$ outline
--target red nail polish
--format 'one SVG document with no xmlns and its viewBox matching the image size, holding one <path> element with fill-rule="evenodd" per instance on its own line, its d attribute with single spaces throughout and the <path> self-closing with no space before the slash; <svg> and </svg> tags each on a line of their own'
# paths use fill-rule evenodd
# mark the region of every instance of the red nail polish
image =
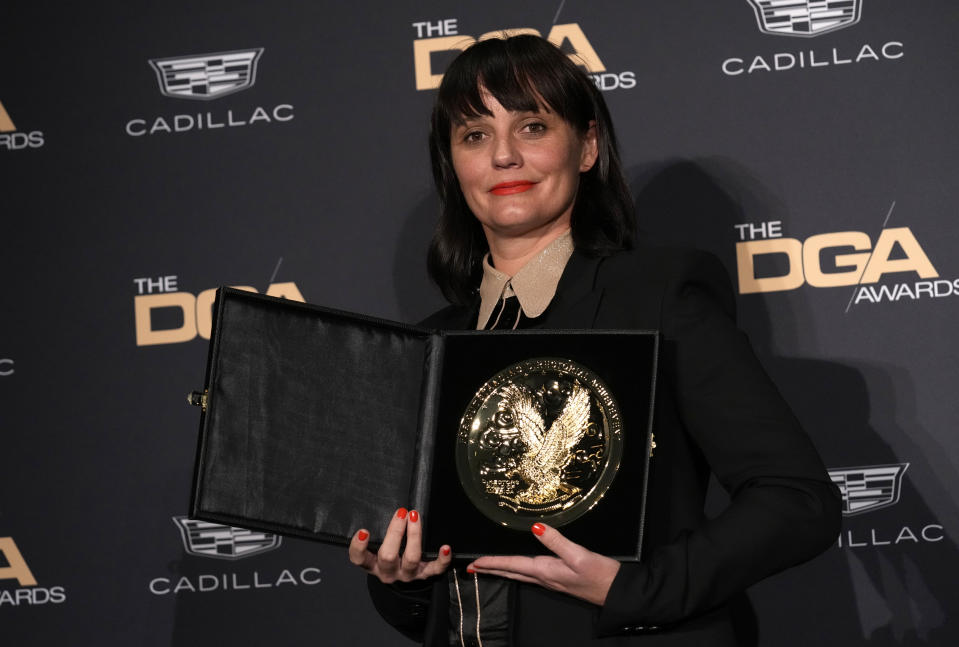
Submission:
<svg viewBox="0 0 959 647">
<path fill-rule="evenodd" d="M 449 547 L 445 547 L 441 549 L 442 555 L 446 556 L 450 554 L 450 549 Z"/>
<path fill-rule="evenodd" d="M 534 523 L 531 528 L 533 533 L 538 536 L 542 536 L 545 531 L 545 526 L 539 523 Z"/>
<path fill-rule="evenodd" d="M 419 514 L 416 510 L 412 510 L 409 514 L 409 518 L 411 522 L 417 522 L 419 518 Z"/>
<path fill-rule="evenodd" d="M 407 512 L 408 512 L 406 508 L 401 508 L 397 510 L 396 515 L 398 518 L 403 519 L 407 516 Z"/>
<path fill-rule="evenodd" d="M 357 534 L 357 538 L 361 541 L 366 541 L 369 536 L 369 533 L 363 530 L 360 530 Z"/>
<path fill-rule="evenodd" d="M 469 566 L 466 568 L 466 572 L 471 574 L 475 573 L 475 570 L 471 567 L 473 566 Z"/>
</svg>

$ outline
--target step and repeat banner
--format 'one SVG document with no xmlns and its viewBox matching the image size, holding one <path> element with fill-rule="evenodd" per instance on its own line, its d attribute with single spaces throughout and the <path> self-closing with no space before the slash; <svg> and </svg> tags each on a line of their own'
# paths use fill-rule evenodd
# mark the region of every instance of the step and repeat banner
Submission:
<svg viewBox="0 0 959 647">
<path fill-rule="evenodd" d="M 0 226 L 3 231 L 0 368 L 0 644 L 194 645 L 217 639 L 243 644 L 408 645 L 371 609 L 363 574 L 348 564 L 345 549 L 192 520 L 187 515 L 199 415 L 184 396 L 203 385 L 214 287 L 227 285 L 401 321 L 417 321 L 443 304 L 425 274 L 425 249 L 437 211 L 426 146 L 429 109 L 447 62 L 468 43 L 508 28 L 536 32 L 556 43 L 587 69 L 611 107 L 645 238 L 708 249 L 723 260 L 737 289 L 741 325 L 822 452 L 845 501 L 842 534 L 823 556 L 750 589 L 751 643 L 763 645 L 949 645 L 958 644 L 959 498 L 958 382 L 959 240 L 958 6 L 949 0 L 687 0 L 380 3 L 236 2 L 192 3 L 5 6 L 0 24 Z"/>
</svg>

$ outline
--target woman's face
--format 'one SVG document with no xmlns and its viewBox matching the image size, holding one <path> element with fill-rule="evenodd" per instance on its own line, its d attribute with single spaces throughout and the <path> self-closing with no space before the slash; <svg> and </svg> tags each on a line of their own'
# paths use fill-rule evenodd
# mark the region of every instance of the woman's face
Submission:
<svg viewBox="0 0 959 647">
<path fill-rule="evenodd" d="M 560 116 L 544 109 L 538 112 L 512 112 L 507 110 L 491 95 L 484 93 L 484 102 L 493 116 L 481 115 L 451 127 L 451 149 L 453 165 L 468 206 L 482 225 L 488 239 L 515 238 L 568 229 L 581 173 L 590 169 L 597 159 L 597 144 L 594 124 L 582 136 Z"/>
</svg>

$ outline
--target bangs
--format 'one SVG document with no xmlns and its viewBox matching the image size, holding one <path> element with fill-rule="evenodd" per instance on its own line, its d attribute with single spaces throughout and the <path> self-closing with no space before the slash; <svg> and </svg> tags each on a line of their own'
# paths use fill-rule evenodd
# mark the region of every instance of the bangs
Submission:
<svg viewBox="0 0 959 647">
<path fill-rule="evenodd" d="M 471 78 L 469 85 L 453 95 L 444 107 L 451 123 L 460 123 L 465 120 L 482 116 L 492 116 L 492 112 L 484 102 L 484 94 L 492 95 L 507 111 L 538 112 L 543 109 L 551 110 L 548 102 L 543 100 L 537 89 L 532 85 L 527 76 L 520 78 L 515 73 L 515 69 L 502 68 L 487 71 Z"/>
<path fill-rule="evenodd" d="M 543 41 L 532 36 L 529 41 L 521 37 L 506 40 L 491 39 L 475 44 L 463 53 L 445 74 L 437 99 L 436 109 L 451 126 L 472 118 L 493 115 L 482 99 L 485 92 L 491 95 L 507 110 L 537 112 L 544 110 L 556 113 L 580 131 L 586 130 L 590 118 L 589 114 L 579 114 L 570 98 L 576 95 L 575 87 L 579 84 L 580 71 L 551 45 L 546 44 L 547 50 L 543 51 Z"/>
</svg>

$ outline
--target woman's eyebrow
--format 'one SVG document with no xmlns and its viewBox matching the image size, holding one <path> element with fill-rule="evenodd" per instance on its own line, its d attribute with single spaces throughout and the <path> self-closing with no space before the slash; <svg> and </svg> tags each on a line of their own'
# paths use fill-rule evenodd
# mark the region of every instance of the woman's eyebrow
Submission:
<svg viewBox="0 0 959 647">
<path fill-rule="evenodd" d="M 453 127 L 463 127 L 467 126 L 491 119 L 491 116 L 480 114 L 476 115 L 472 115 L 468 116 L 464 115 L 458 117 L 452 120 Z"/>
</svg>

